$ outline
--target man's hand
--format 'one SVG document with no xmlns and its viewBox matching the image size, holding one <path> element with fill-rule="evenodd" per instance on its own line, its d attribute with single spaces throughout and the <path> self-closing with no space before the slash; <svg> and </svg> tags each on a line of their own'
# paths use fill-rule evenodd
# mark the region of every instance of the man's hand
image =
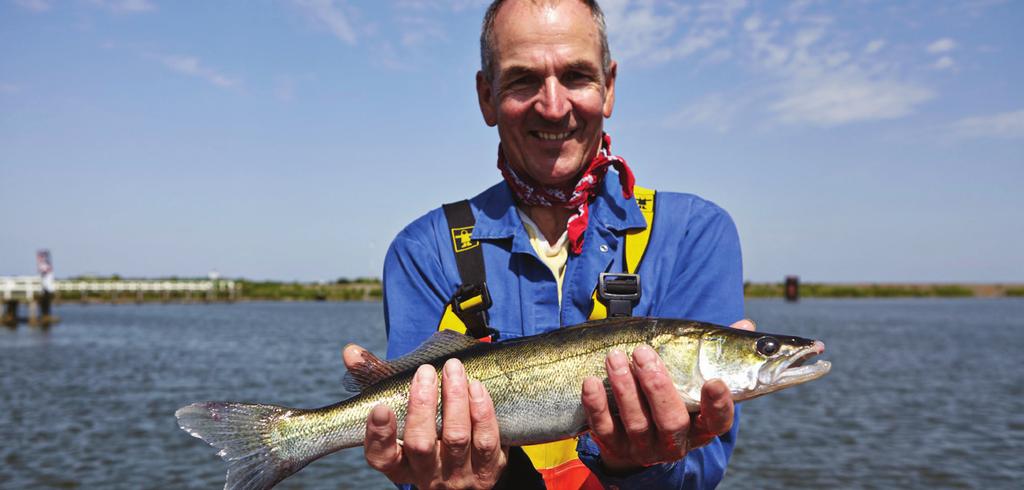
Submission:
<svg viewBox="0 0 1024 490">
<path fill-rule="evenodd" d="M 596 377 L 584 379 L 582 399 L 592 436 L 601 448 L 601 458 L 606 469 L 613 473 L 625 473 L 658 463 L 678 461 L 690 450 L 708 444 L 717 436 L 729 431 L 733 425 L 734 405 L 728 388 L 722 380 L 710 380 L 702 387 L 700 413 L 691 420 L 684 402 L 676 390 L 663 362 L 654 350 L 645 345 L 634 349 L 632 364 L 623 351 L 611 350 L 606 359 L 607 374 L 619 412 L 617 417 L 610 412 L 607 395 L 602 380 Z M 757 327 L 749 320 L 741 320 L 730 327 L 752 331 Z"/>
<path fill-rule="evenodd" d="M 377 405 L 371 412 L 366 423 L 365 457 L 370 466 L 386 475 L 393 483 L 411 483 L 422 489 L 445 487 L 464 488 L 492 488 L 506 465 L 508 448 L 500 446 L 499 429 L 492 401 L 485 387 L 477 380 L 468 381 L 463 365 L 456 359 L 450 359 L 444 366 L 442 374 L 442 434 L 438 441 L 436 425 L 438 398 L 438 380 L 436 370 L 430 365 L 420 365 L 411 384 L 404 435 L 401 445 L 397 440 L 397 425 L 395 415 L 387 406 Z M 361 361 L 363 348 L 349 344 L 342 353 L 347 369 Z"/>
</svg>

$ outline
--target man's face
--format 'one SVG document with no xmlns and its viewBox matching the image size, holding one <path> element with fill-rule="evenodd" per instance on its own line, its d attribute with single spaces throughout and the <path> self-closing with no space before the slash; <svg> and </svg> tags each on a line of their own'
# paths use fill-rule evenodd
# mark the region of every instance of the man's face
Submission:
<svg viewBox="0 0 1024 490">
<path fill-rule="evenodd" d="M 497 15 L 494 28 L 495 67 L 491 82 L 478 72 L 477 88 L 481 110 L 487 125 L 497 125 L 505 156 L 516 171 L 526 173 L 542 184 L 554 186 L 569 184 L 599 149 L 603 128 L 603 118 L 611 116 L 614 100 L 615 64 L 611 65 L 607 75 L 602 72 L 602 54 L 598 29 L 589 10 L 581 1 L 567 0 L 555 5 L 534 5 L 528 2 L 510 1 L 503 5 Z"/>
</svg>

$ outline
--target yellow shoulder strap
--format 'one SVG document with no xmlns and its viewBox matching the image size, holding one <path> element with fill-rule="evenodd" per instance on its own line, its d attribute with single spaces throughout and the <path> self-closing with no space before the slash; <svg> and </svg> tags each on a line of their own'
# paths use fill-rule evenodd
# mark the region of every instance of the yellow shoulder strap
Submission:
<svg viewBox="0 0 1024 490">
<path fill-rule="evenodd" d="M 634 229 L 627 231 L 625 238 L 624 253 L 626 264 L 626 273 L 632 274 L 636 272 L 647 248 L 654 222 L 655 200 L 656 190 L 634 185 L 634 196 L 647 225 L 644 229 Z M 599 320 L 607 317 L 607 308 L 597 297 L 596 287 L 592 297 L 593 308 L 588 320 Z"/>
<path fill-rule="evenodd" d="M 453 330 L 459 333 L 465 334 L 467 329 L 465 323 L 455 314 L 451 302 L 446 307 L 438 326 L 437 331 L 446 330 Z"/>
</svg>

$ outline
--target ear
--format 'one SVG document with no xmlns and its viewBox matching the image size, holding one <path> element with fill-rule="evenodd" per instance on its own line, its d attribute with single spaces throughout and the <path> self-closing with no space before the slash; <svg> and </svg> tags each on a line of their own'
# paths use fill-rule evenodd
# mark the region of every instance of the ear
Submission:
<svg viewBox="0 0 1024 490">
<path fill-rule="evenodd" d="M 493 92 L 491 83 L 487 81 L 482 71 L 478 71 L 476 75 L 476 88 L 478 96 L 478 101 L 482 115 L 486 124 L 492 127 L 496 125 L 497 121 L 497 109 L 494 105 L 493 100 Z"/>
<path fill-rule="evenodd" d="M 615 84 L 617 72 L 617 64 L 615 61 L 611 61 L 607 75 L 606 74 L 605 87 L 606 93 L 603 108 L 603 114 L 605 118 L 610 118 L 612 114 L 615 100 Z"/>
</svg>

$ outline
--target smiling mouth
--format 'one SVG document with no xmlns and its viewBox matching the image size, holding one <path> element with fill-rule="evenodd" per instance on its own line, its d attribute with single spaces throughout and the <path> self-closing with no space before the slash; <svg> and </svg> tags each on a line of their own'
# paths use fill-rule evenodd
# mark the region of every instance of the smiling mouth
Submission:
<svg viewBox="0 0 1024 490">
<path fill-rule="evenodd" d="M 531 135 L 539 139 L 546 141 L 563 141 L 569 139 L 573 135 L 575 131 L 571 130 L 572 131 L 558 132 L 534 131 L 530 131 Z"/>
</svg>

